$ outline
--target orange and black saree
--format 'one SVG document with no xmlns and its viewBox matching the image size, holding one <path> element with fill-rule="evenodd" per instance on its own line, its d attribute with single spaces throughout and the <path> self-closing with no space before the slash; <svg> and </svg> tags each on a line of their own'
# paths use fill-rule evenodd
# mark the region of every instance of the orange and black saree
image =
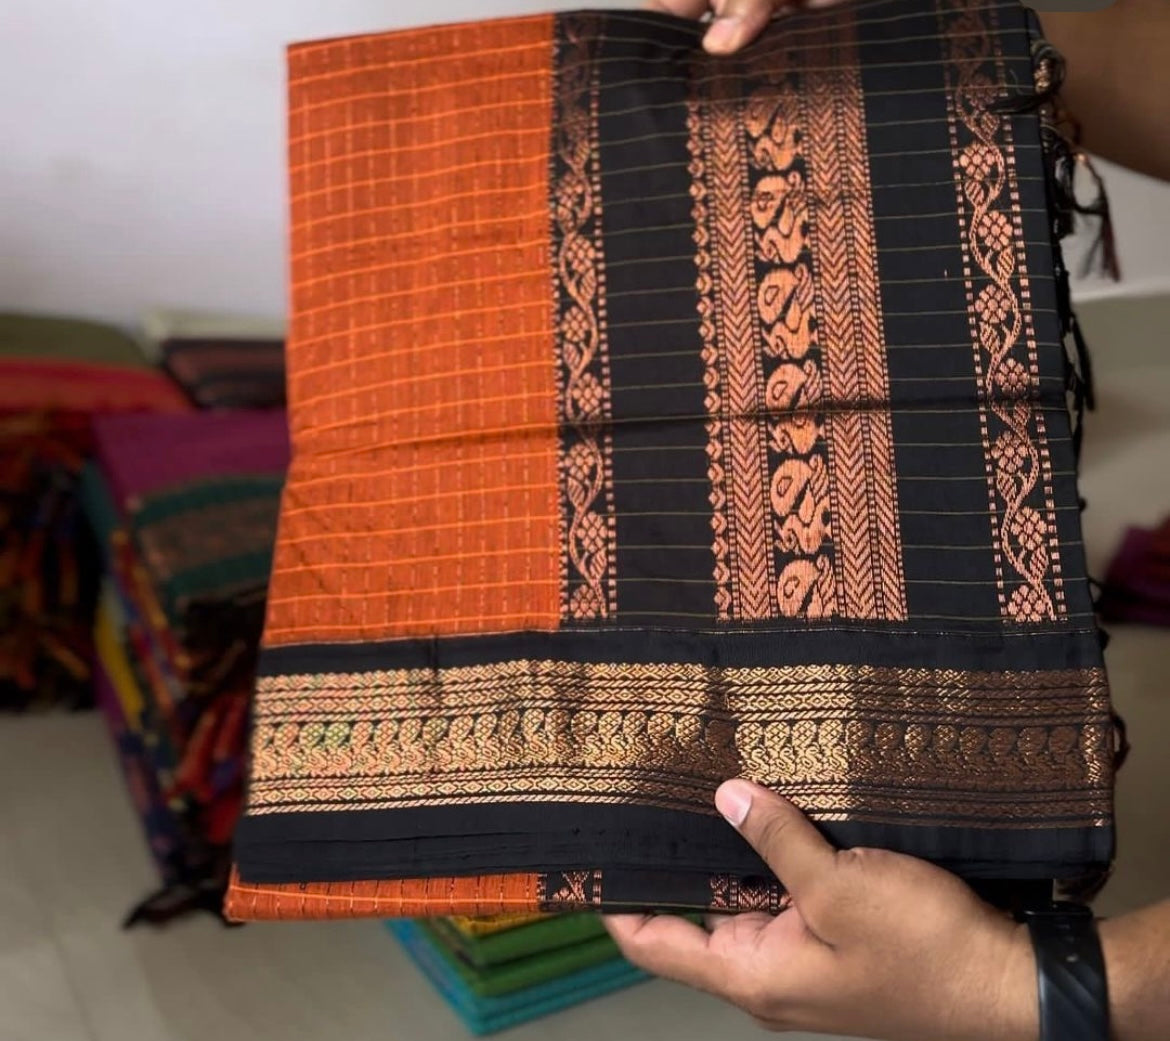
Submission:
<svg viewBox="0 0 1170 1041">
<path fill-rule="evenodd" d="M 1059 222 L 1032 55 L 1037 28 L 1017 0 L 872 0 L 783 18 L 737 59 L 705 57 L 698 24 L 644 13 L 579 13 L 404 32 L 298 46 L 290 52 L 293 308 L 288 363 L 294 456 L 282 510 L 255 713 L 251 782 L 230 909 L 239 918 L 611 907 L 778 908 L 782 891 L 756 856 L 712 811 L 719 781 L 745 775 L 790 795 L 838 844 L 884 846 L 929 858 L 972 878 L 1043 879 L 1082 875 L 1110 861 L 1113 725 L 1081 547 L 1065 338 L 1067 285 L 1054 236 Z"/>
</svg>

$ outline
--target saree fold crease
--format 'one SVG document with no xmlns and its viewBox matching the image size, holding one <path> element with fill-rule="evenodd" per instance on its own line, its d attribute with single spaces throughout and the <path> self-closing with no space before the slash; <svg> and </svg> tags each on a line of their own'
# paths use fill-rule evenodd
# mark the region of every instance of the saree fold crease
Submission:
<svg viewBox="0 0 1170 1041">
<path fill-rule="evenodd" d="M 1067 285 L 1057 241 L 1043 95 L 1035 95 L 1032 49 L 1040 27 L 1016 0 L 872 0 L 783 16 L 737 58 L 706 57 L 697 23 L 641 12 L 588 12 L 442 27 L 294 46 L 289 54 L 293 278 L 288 360 L 293 459 L 282 505 L 256 699 L 248 805 L 238 832 L 230 914 L 241 918 L 509 912 L 580 908 L 782 909 L 783 887 L 713 810 L 712 793 L 724 778 L 746 776 L 790 796 L 837 844 L 882 846 L 929 858 L 973 879 L 1054 879 L 1103 869 L 1112 858 L 1113 721 L 1082 554 L 1066 349 Z"/>
</svg>

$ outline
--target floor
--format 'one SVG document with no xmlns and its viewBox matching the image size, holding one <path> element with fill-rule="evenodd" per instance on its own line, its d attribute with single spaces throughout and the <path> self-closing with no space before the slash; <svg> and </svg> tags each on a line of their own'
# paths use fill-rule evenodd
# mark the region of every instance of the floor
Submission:
<svg viewBox="0 0 1170 1041">
<path fill-rule="evenodd" d="M 119 915 L 153 885 L 152 873 L 98 717 L 0 718 L 0 1041 L 296 1041 L 332 1037 L 355 1041 L 443 1041 L 467 1036 L 377 923 L 283 924 L 228 931 L 205 919 L 186 922 L 162 932 L 118 930 Z M 1099 572 L 1126 522 L 1151 523 L 1170 510 L 1170 361 L 1170 299 L 1096 305 L 1083 311 L 1099 368 L 1100 408 L 1089 429 L 1083 483 L 1090 507 L 1085 524 L 1091 561 Z M 1170 847 L 1170 773 L 1160 736 L 1170 731 L 1170 694 L 1165 683 L 1170 631 L 1119 629 L 1108 654 L 1116 702 L 1128 719 L 1135 748 L 1118 786 L 1120 852 L 1116 874 L 1098 905 L 1111 915 L 1167 895 L 1165 868 Z M 750 1020 L 710 999 L 665 983 L 651 983 L 511 1033 L 508 1041 L 634 1036 L 650 1041 L 763 1037 Z"/>
</svg>

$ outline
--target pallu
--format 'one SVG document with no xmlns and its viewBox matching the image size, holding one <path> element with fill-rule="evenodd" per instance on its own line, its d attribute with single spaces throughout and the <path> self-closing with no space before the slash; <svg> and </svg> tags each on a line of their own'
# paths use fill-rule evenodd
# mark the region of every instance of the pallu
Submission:
<svg viewBox="0 0 1170 1041">
<path fill-rule="evenodd" d="M 578 13 L 427 29 L 294 46 L 290 53 L 292 313 L 288 354 L 293 461 L 282 507 L 255 706 L 249 801 L 235 841 L 238 873 L 228 912 L 241 918 L 466 913 L 584 908 L 781 909 L 782 884 L 713 810 L 712 792 L 724 778 L 745 776 L 790 796 L 838 846 L 879 846 L 930 859 L 970 879 L 1047 880 L 1101 872 L 1112 857 L 1113 722 L 1082 552 L 1070 394 L 1083 391 L 1070 351 L 1067 279 L 1056 241 L 1068 222 L 1054 97 L 1059 65 L 1018 0 L 873 0 L 780 17 L 742 56 L 705 56 L 700 24 L 649 13 Z"/>
<path fill-rule="evenodd" d="M 388 922 L 389 929 L 402 944 L 411 958 L 469 1029 L 476 1034 L 491 1033 L 548 1015 L 647 979 L 647 975 L 619 957 L 597 965 L 572 972 L 562 977 L 499 996 L 488 997 L 477 994 L 451 966 L 450 955 L 441 944 L 433 941 L 418 923 L 406 920 Z"/>
</svg>

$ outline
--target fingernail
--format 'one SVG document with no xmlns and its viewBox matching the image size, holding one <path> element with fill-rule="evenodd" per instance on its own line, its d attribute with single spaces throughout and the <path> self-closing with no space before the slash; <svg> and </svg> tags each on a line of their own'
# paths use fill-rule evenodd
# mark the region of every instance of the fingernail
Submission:
<svg viewBox="0 0 1170 1041">
<path fill-rule="evenodd" d="M 715 804 L 718 811 L 732 826 L 739 828 L 744 822 L 750 810 L 752 802 L 752 791 L 750 786 L 741 781 L 729 781 L 720 786 L 715 795 Z"/>
<path fill-rule="evenodd" d="M 709 51 L 724 52 L 733 49 L 737 42 L 741 28 L 741 19 L 728 17 L 726 18 L 717 18 L 711 25 L 705 37 L 704 45 Z"/>
</svg>

